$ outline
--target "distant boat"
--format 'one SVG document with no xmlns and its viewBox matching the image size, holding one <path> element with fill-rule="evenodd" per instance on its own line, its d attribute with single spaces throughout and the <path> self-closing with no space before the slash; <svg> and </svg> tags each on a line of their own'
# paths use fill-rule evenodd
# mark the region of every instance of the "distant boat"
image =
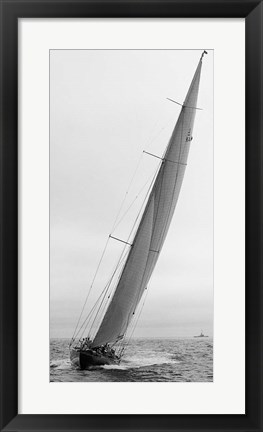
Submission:
<svg viewBox="0 0 263 432">
<path fill-rule="evenodd" d="M 190 86 L 183 104 L 176 124 L 166 149 L 162 157 L 150 154 L 161 160 L 159 169 L 151 188 L 135 234 L 131 242 L 126 242 L 111 235 L 110 238 L 126 243 L 126 248 L 129 248 L 126 259 L 121 269 L 113 294 L 109 294 L 106 289 L 99 298 L 91 311 L 77 331 L 82 314 L 79 319 L 70 344 L 70 356 L 72 364 L 85 370 L 91 366 L 96 366 L 119 363 L 127 343 L 125 339 L 127 330 L 131 323 L 153 271 L 161 251 L 178 199 L 187 163 L 187 159 L 192 137 L 196 108 L 203 55 L 207 53 L 204 51 L 200 59 Z M 81 338 L 86 333 L 88 337 Z M 205 337 L 202 333 L 199 337 Z M 82 309 L 83 313 L 86 302 Z"/>
<path fill-rule="evenodd" d="M 198 338 L 209 337 L 206 335 L 204 335 L 202 329 L 200 335 L 196 336 L 193 337 Z"/>
</svg>

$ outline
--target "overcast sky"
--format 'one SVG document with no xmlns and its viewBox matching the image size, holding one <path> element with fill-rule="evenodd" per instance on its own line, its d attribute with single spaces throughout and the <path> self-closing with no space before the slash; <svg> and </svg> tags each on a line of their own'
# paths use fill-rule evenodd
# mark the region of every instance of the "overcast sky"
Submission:
<svg viewBox="0 0 263 432">
<path fill-rule="evenodd" d="M 180 106 L 168 101 L 167 97 L 183 102 L 203 50 L 194 50 L 50 50 L 50 331 L 51 337 L 71 337 L 109 233 L 123 239 L 127 239 L 136 213 L 147 189 L 147 184 L 131 210 L 113 233 L 112 226 L 137 165 L 137 172 L 123 207 L 123 213 L 157 168 L 158 159 L 142 154 L 143 150 L 162 156 L 180 111 Z M 161 337 L 192 336 L 200 333 L 201 328 L 212 337 L 213 325 L 213 51 L 209 51 L 203 62 L 199 93 L 198 104 L 203 110 L 197 112 L 187 167 L 180 195 L 171 226 L 158 262 L 148 287 L 148 296 L 134 336 Z M 110 240 L 105 258 L 88 302 L 87 311 L 104 287 L 121 250 L 121 243 Z"/>
</svg>

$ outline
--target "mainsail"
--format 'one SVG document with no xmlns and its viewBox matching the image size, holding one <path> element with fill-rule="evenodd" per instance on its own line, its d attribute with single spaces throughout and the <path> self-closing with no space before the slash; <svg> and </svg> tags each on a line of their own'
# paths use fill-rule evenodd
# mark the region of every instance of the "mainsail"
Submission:
<svg viewBox="0 0 263 432">
<path fill-rule="evenodd" d="M 204 52 L 201 57 L 176 124 L 163 157 L 162 162 L 151 191 L 141 219 L 120 277 L 116 289 L 106 312 L 93 341 L 94 347 L 107 343 L 115 343 L 124 336 L 148 283 L 157 261 L 165 239 L 176 205 L 184 176 L 193 130 L 199 86 L 202 63 Z"/>
</svg>

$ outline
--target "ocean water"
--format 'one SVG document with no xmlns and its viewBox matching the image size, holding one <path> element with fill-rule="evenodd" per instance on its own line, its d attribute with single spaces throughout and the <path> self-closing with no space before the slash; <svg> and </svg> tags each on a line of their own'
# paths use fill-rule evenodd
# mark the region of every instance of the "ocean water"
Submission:
<svg viewBox="0 0 263 432">
<path fill-rule="evenodd" d="M 51 339 L 50 346 L 50 382 L 88 382 L 92 381 L 101 382 L 198 382 L 209 382 L 213 381 L 213 340 L 210 338 L 187 338 L 165 339 L 146 339 L 138 338 L 131 341 L 125 352 L 120 365 L 106 365 L 83 371 L 74 368 L 71 364 L 69 358 L 69 339 Z"/>
</svg>

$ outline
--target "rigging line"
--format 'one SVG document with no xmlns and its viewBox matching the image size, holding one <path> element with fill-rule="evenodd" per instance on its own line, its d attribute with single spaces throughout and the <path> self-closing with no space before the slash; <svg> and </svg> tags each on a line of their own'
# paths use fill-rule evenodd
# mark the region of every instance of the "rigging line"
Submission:
<svg viewBox="0 0 263 432">
<path fill-rule="evenodd" d="M 151 175 L 147 180 L 143 186 L 139 191 L 132 202 L 131 203 L 116 225 L 115 228 L 116 229 L 122 221 L 130 209 L 138 198 L 142 192 L 143 190 L 149 182 L 155 175 L 156 173 L 156 167 L 154 171 Z"/>
<path fill-rule="evenodd" d="M 93 328 L 100 309 L 103 307 L 103 303 L 106 295 L 114 277 L 126 258 L 128 253 L 128 250 L 124 250 L 126 249 L 126 246 L 124 246 L 124 247 L 119 258 L 117 263 L 114 269 L 114 271 L 109 281 L 108 286 L 107 292 L 105 294 L 102 300 L 101 300 L 99 308 L 90 328 L 89 332 L 91 333 L 92 329 Z M 112 289 L 109 295 L 112 296 L 114 289 L 114 287 L 112 287 Z M 121 268 L 120 272 L 120 274 L 122 270 Z M 114 284 L 115 286 L 118 284 Z M 107 300 L 106 303 L 107 305 Z"/>
<path fill-rule="evenodd" d="M 162 163 L 159 170 L 155 185 L 155 189 L 157 189 L 157 186 L 160 184 L 160 190 L 157 203 L 157 209 L 155 213 L 155 218 L 153 222 L 153 226 L 152 235 L 153 236 L 155 226 L 159 211 L 161 198 L 161 191 L 163 186 L 164 172 L 164 166 L 166 166 Z M 146 265 L 143 274 L 140 287 L 141 288 L 146 273 L 147 263 Z M 140 291 L 139 291 L 136 299 L 136 303 L 138 304 L 140 300 L 139 299 L 140 295 Z M 147 262 L 149 258 L 149 252 L 148 255 Z M 159 247 L 158 247 L 160 250 L 160 245 L 158 244 Z M 154 264 L 155 265 L 156 263 L 156 259 Z M 158 181 L 158 185 L 157 184 Z"/>
<path fill-rule="evenodd" d="M 108 287 L 104 294 L 104 295 L 98 309 L 91 325 L 89 333 L 90 335 L 94 326 L 94 324 L 96 320 L 98 315 L 103 303 L 105 298 L 110 285 L 108 285 Z M 91 339 L 94 339 L 95 337 L 95 336 L 94 334 L 94 338 Z"/>
<path fill-rule="evenodd" d="M 96 301 L 89 313 L 83 322 L 81 326 L 78 331 L 77 336 L 83 328 L 85 325 L 84 331 L 82 331 L 82 333 L 80 337 L 82 337 L 87 325 L 87 321 L 89 322 L 99 303 L 101 298 L 103 295 L 108 286 L 109 282 L 110 281 L 108 281 Z"/>
<path fill-rule="evenodd" d="M 111 230 L 110 232 L 112 232 L 115 230 L 117 222 L 123 207 L 126 200 L 128 194 L 131 188 L 132 184 L 134 180 L 138 170 L 141 163 L 143 154 L 141 154 L 141 155 L 138 162 L 134 172 L 128 185 L 128 187 L 125 194 L 120 207 L 118 211 L 115 219 Z"/>
<path fill-rule="evenodd" d="M 112 295 L 114 291 L 114 286 L 111 286 L 112 289 L 111 290 L 107 296 L 106 300 L 105 300 L 104 304 L 102 304 L 101 310 L 97 317 L 96 316 L 97 325 L 94 321 L 93 327 L 94 331 L 94 336 L 93 341 L 103 321 L 107 308 L 108 308 L 112 298 Z"/>
<path fill-rule="evenodd" d="M 164 105 L 163 103 L 163 101 L 157 111 L 156 120 L 153 124 L 153 125 L 150 129 L 148 141 L 147 139 L 146 144 L 149 145 L 159 136 L 159 135 L 168 125 L 173 118 L 174 120 L 174 113 L 168 120 L 162 119 L 164 120 L 160 119 L 161 113 L 163 113 L 163 107 L 167 105 L 166 104 Z M 160 129 L 158 128 L 160 128 L 163 123 L 163 127 Z"/>
<path fill-rule="evenodd" d="M 148 138 L 147 142 L 148 142 L 154 139 L 155 136 L 154 133 L 156 134 L 157 133 L 156 128 L 158 131 L 157 127 L 158 125 L 158 129 L 161 125 L 159 124 L 160 122 L 160 115 L 163 110 L 163 108 L 161 111 L 161 107 L 157 109 L 156 119 L 153 124 L 153 125 L 150 129 L 148 136 Z"/>
<path fill-rule="evenodd" d="M 106 296 L 105 295 L 100 304 L 101 311 L 100 316 L 97 320 L 101 325 L 102 320 L 101 319 L 101 318 L 105 310 L 107 305 L 108 305 L 110 300 L 109 300 L 113 293 L 114 289 L 114 284 L 112 287 L 112 283 L 113 279 L 117 272 L 121 267 L 121 266 L 127 255 L 127 250 L 126 253 L 124 253 L 121 259 L 116 266 L 115 270 L 108 283 L 108 287 L 107 291 L 108 296 L 103 307 L 103 303 L 104 301 Z M 93 322 L 89 331 L 90 336 L 91 335 L 92 327 L 96 327 L 95 326 L 96 317 L 95 317 Z M 111 286 L 111 291 L 108 292 L 108 291 L 110 288 Z M 98 312 L 99 314 L 99 310 L 98 308 Z M 99 329 L 99 324 L 98 327 Z"/>
<path fill-rule="evenodd" d="M 155 181 L 157 178 L 163 163 L 163 161 L 161 161 L 157 167 L 155 174 L 150 184 L 145 197 L 144 199 L 141 207 L 134 223 L 130 234 L 128 238 L 128 240 L 129 240 L 131 236 L 137 222 L 143 210 L 143 207 L 145 211 L 147 206 L 147 205 L 144 207 L 145 203 L 150 197 L 153 192 L 153 188 Z M 134 243 L 135 238 L 137 235 L 137 234 L 139 227 L 143 220 L 143 218 L 142 218 L 137 228 L 137 229 L 133 242 Z M 143 216 L 144 218 L 144 213 Z"/>
<path fill-rule="evenodd" d="M 123 355 L 126 349 L 130 343 L 132 337 L 136 328 L 142 312 L 144 306 L 148 295 L 149 290 L 145 288 L 146 294 L 143 301 L 142 305 L 137 317 L 130 335 L 127 342 L 123 344 L 122 351 L 122 355 Z"/>
<path fill-rule="evenodd" d="M 135 198 L 132 202 L 128 208 L 122 216 L 118 222 L 117 221 L 118 218 L 120 214 L 129 191 L 131 187 L 131 185 L 135 177 L 135 175 L 138 170 L 141 159 L 144 153 L 152 154 L 145 151 L 143 151 L 141 156 L 137 167 L 133 176 L 130 184 L 128 189 L 126 193 L 120 209 L 113 225 L 113 227 L 111 231 L 112 233 L 117 228 L 128 212 L 144 188 L 150 180 L 152 178 L 152 174 L 138 193 Z M 167 123 L 165 125 L 158 133 L 158 135 L 154 137 L 154 139 L 165 129 L 172 118 L 172 116 Z M 158 168 L 157 166 L 157 172 L 158 170 L 159 166 Z M 154 172 L 156 175 L 156 170 Z M 161 159 L 163 158 L 158 158 Z"/>
<path fill-rule="evenodd" d="M 121 342 L 120 347 L 120 351 L 119 349 L 121 356 L 122 356 L 125 350 L 128 346 L 130 340 L 129 335 L 129 334 L 131 330 L 131 326 L 135 318 L 133 314 L 130 324 L 126 330 L 125 334 L 124 332 L 124 337 L 122 341 Z"/>
<path fill-rule="evenodd" d="M 120 354 L 123 349 L 123 347 L 125 343 L 128 331 L 129 324 L 128 327 L 126 329 L 123 334 L 123 338 L 119 341 L 114 342 L 113 346 L 114 345 L 119 343 L 118 348 L 118 354 Z"/>
<path fill-rule="evenodd" d="M 155 174 L 148 189 L 144 199 L 140 208 L 137 216 L 134 222 L 129 235 L 128 237 L 128 241 L 130 241 L 130 237 L 131 238 L 136 226 L 136 224 L 141 214 L 144 207 L 145 203 L 147 200 L 151 192 L 152 185 L 153 185 L 156 178 L 156 171 Z M 134 243 L 134 240 L 137 234 L 137 232 L 139 228 L 140 224 L 139 223 L 139 225 L 136 232 L 135 236 L 132 243 Z M 157 169 L 157 173 L 159 170 L 159 166 Z M 141 219 L 140 223 L 143 221 Z"/>
<path fill-rule="evenodd" d="M 95 316 L 95 318 L 94 315 L 95 311 L 94 309 L 92 316 L 90 316 L 90 317 L 86 324 L 84 329 L 83 329 L 81 337 L 82 337 L 82 335 L 86 332 L 89 325 L 92 319 L 94 316 L 94 321 L 96 318 L 97 312 Z M 102 299 L 102 303 L 104 299 L 107 294 L 107 292 L 109 288 L 110 284 L 108 284 L 106 290 L 104 291 L 104 295 Z M 88 337 L 92 340 L 93 340 L 91 336 L 92 331 L 92 327 L 91 326 L 88 332 Z M 98 307 L 98 304 L 97 305 Z"/>
<path fill-rule="evenodd" d="M 74 339 L 75 335 L 76 332 L 81 319 L 86 305 L 92 289 L 94 282 L 101 264 L 102 260 L 104 256 L 108 245 L 109 239 L 109 237 L 108 237 L 102 254 L 100 259 L 91 284 L 87 295 L 83 306 L 77 323 L 72 337 L 72 341 Z"/>
<path fill-rule="evenodd" d="M 99 321 L 100 321 L 100 326 L 102 322 L 104 317 L 104 315 L 103 314 L 106 308 L 109 304 L 108 300 L 110 296 L 111 298 L 110 303 L 112 299 L 118 286 L 120 280 L 123 273 L 123 270 L 125 266 L 127 257 L 130 251 L 131 250 L 127 249 L 125 251 L 125 246 L 119 261 L 118 268 L 120 268 L 123 263 L 122 269 L 121 267 L 117 280 L 115 284 L 113 284 L 111 291 L 109 294 L 108 298 L 102 308 L 102 312 L 100 314 L 100 319 L 96 320 Z"/>
<path fill-rule="evenodd" d="M 143 151 L 140 157 L 140 158 L 133 175 L 130 182 L 127 190 L 125 194 L 124 198 L 122 202 L 119 210 L 116 217 L 112 227 L 111 232 L 113 232 L 119 224 L 120 222 L 119 220 L 117 224 L 117 221 L 119 216 L 126 200 L 128 194 L 131 188 L 131 186 L 133 182 L 140 165 L 142 158 L 144 152 Z M 147 141 L 146 146 L 150 145 L 161 133 L 168 125 L 174 116 L 171 116 L 167 122 L 165 124 L 163 128 L 161 128 L 155 136 Z"/>
<path fill-rule="evenodd" d="M 174 115 L 172 116 L 166 121 L 164 126 L 151 138 L 146 142 L 146 146 L 150 146 L 161 134 L 168 126 L 170 122 L 174 117 Z"/>
<path fill-rule="evenodd" d="M 120 259 L 119 260 L 115 267 L 113 273 L 107 283 L 105 288 L 106 290 L 106 292 L 104 289 L 103 292 L 100 297 L 101 298 L 103 293 L 105 292 L 105 294 L 102 299 L 100 303 L 99 309 L 102 306 L 105 296 L 107 293 L 109 289 L 113 279 L 117 271 L 121 265 L 122 263 Z M 92 324 L 89 330 L 89 336 L 91 336 L 92 326 L 93 328 L 93 323 Z M 123 257 L 122 256 L 123 255 L 123 251 L 121 255 L 122 258 L 122 262 L 125 257 L 125 253 Z M 84 331 L 86 331 L 88 324 L 88 322 L 85 327 Z M 95 306 L 97 306 L 99 302 L 97 300 L 97 305 Z M 91 317 L 90 316 L 89 323 L 91 319 Z M 95 322 L 96 317 L 95 316 L 94 320 Z M 98 310 L 97 313 L 99 310 L 98 308 Z"/>
<path fill-rule="evenodd" d="M 111 291 L 110 291 L 106 300 L 101 310 L 100 316 L 97 320 L 99 324 L 98 325 L 98 330 L 103 320 L 105 312 L 109 305 L 112 299 L 116 288 L 119 282 L 123 267 L 120 266 L 123 265 L 124 267 L 124 262 L 127 257 L 128 253 L 128 250 L 127 250 L 124 255 L 119 265 L 120 271 L 117 280 L 115 284 L 112 284 Z"/>
<path fill-rule="evenodd" d="M 93 306 L 91 310 L 85 319 L 78 331 L 74 339 L 75 340 L 85 324 L 89 317 L 92 316 L 92 315 L 98 304 L 100 299 L 104 292 L 107 287 L 107 283 L 104 288 L 100 295 Z M 80 339 L 83 335 L 83 332 L 80 337 Z"/>
<path fill-rule="evenodd" d="M 148 295 L 149 289 L 147 288 L 145 288 L 146 293 L 144 299 L 142 303 L 142 305 L 135 322 L 132 332 L 130 336 L 129 342 L 127 343 L 129 343 L 133 335 L 136 328 L 141 315 L 143 309 Z"/>
<path fill-rule="evenodd" d="M 103 290 L 99 296 L 91 310 L 83 322 L 76 335 L 74 339 L 74 341 L 82 329 L 88 319 L 88 323 L 89 322 L 103 294 L 111 282 L 112 277 L 113 279 L 114 273 L 109 279 L 106 284 Z M 118 268 L 118 263 L 117 262 L 116 267 L 116 269 L 114 265 L 114 267 L 115 272 Z M 87 324 L 86 326 L 80 337 L 82 337 L 85 330 L 86 330 Z"/>
<path fill-rule="evenodd" d="M 125 251 L 126 246 L 124 246 L 124 248 L 122 252 L 116 267 L 112 276 L 110 280 L 110 282 L 106 291 L 105 292 L 100 304 L 97 312 L 92 323 L 90 329 L 90 333 L 93 327 L 99 312 L 101 308 L 106 295 L 113 278 L 123 257 L 124 249 Z"/>
<path fill-rule="evenodd" d="M 140 158 L 133 175 L 130 182 L 127 190 L 125 194 L 124 198 L 117 215 L 114 222 L 111 232 L 113 232 L 119 224 L 119 221 L 117 225 L 116 226 L 117 221 L 123 207 L 125 201 L 130 189 L 140 165 L 142 158 L 144 152 L 143 151 L 140 157 Z M 156 135 L 151 139 L 151 138 L 147 141 L 146 145 L 148 146 L 149 145 L 160 135 L 163 130 L 167 127 L 171 120 L 174 116 L 171 116 L 167 122 L 165 123 L 164 127 L 160 129 Z"/>
</svg>

